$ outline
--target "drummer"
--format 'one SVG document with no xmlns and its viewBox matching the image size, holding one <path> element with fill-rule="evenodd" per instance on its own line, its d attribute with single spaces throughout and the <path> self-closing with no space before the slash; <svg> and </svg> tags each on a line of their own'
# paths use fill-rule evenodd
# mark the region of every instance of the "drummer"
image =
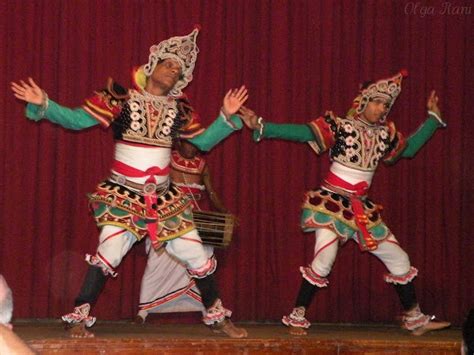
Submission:
<svg viewBox="0 0 474 355">
<path fill-rule="evenodd" d="M 205 312 L 199 291 L 191 277 L 187 274 L 185 266 L 167 253 L 163 246 L 157 250 L 152 249 L 149 239 L 146 239 L 146 248 L 148 256 L 146 268 L 141 281 L 139 311 L 135 318 L 135 323 L 143 324 L 149 313 L 187 312 L 198 311 Z M 204 195 L 208 196 L 213 209 L 224 214 L 228 212 L 212 185 L 209 169 L 205 159 L 197 148 L 188 141 L 180 139 L 176 141 L 171 156 L 171 164 L 170 177 L 174 185 L 178 186 L 190 198 L 195 210 L 206 210 L 209 204 Z M 213 246 L 203 245 L 210 259 L 213 255 Z"/>
<path fill-rule="evenodd" d="M 223 213 L 230 213 L 224 205 L 212 185 L 210 172 L 206 161 L 196 146 L 186 140 L 176 140 L 175 148 L 172 152 L 171 163 L 170 177 L 174 184 L 180 187 L 181 190 L 187 194 L 193 203 L 196 210 L 206 210 L 208 206 L 202 193 L 206 192 L 212 205 L 213 210 Z"/>
</svg>

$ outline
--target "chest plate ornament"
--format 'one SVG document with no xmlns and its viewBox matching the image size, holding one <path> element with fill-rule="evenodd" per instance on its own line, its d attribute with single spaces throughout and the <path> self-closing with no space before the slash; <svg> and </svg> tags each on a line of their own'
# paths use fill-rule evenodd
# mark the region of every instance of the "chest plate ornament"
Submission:
<svg viewBox="0 0 474 355">
<path fill-rule="evenodd" d="M 330 157 L 334 160 L 348 167 L 364 171 L 375 171 L 379 162 L 390 149 L 390 139 L 387 125 L 370 125 L 356 118 L 346 118 L 340 119 L 334 145 L 331 149 Z"/>
<path fill-rule="evenodd" d="M 171 147 L 173 138 L 176 133 L 175 124 L 178 118 L 178 112 L 176 100 L 171 97 L 161 96 L 154 96 L 144 91 L 140 92 L 131 89 L 129 101 L 127 101 L 119 119 L 124 129 L 122 135 L 122 140 L 165 147 Z"/>
</svg>

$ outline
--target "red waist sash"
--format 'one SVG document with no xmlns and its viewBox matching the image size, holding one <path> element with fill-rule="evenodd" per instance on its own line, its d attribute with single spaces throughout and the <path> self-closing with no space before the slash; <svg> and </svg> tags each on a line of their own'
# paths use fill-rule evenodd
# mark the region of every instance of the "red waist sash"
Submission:
<svg viewBox="0 0 474 355">
<path fill-rule="evenodd" d="M 369 188 L 368 182 L 363 181 L 354 185 L 342 179 L 333 173 L 329 172 L 323 184 L 323 186 L 328 188 L 335 187 L 346 191 L 351 203 L 355 217 L 356 224 L 360 231 L 358 234 L 359 240 L 359 246 L 362 251 L 372 251 L 377 249 L 377 243 L 367 229 L 366 225 L 368 224 L 368 218 L 364 211 L 363 204 L 360 197 L 365 196 Z"/>
<path fill-rule="evenodd" d="M 117 160 L 114 160 L 112 167 L 113 170 L 120 174 L 130 177 L 144 177 L 149 176 L 145 183 L 156 184 L 155 176 L 165 176 L 169 175 L 170 168 L 167 166 L 163 169 L 157 166 L 151 167 L 144 171 L 135 168 Z M 157 198 L 156 189 L 146 190 L 143 195 L 145 200 L 147 217 L 145 221 L 147 225 L 148 234 L 150 239 L 154 245 L 158 243 L 157 236 L 157 232 L 158 212 L 152 207 L 157 205 Z"/>
<path fill-rule="evenodd" d="M 114 160 L 112 167 L 113 170 L 120 174 L 125 175 L 131 177 L 145 177 L 150 175 L 150 179 L 153 175 L 160 176 L 165 176 L 169 174 L 170 168 L 171 167 L 167 166 L 163 169 L 157 166 L 151 167 L 144 171 L 135 168 L 117 160 Z M 156 182 L 151 180 L 148 182 Z"/>
</svg>

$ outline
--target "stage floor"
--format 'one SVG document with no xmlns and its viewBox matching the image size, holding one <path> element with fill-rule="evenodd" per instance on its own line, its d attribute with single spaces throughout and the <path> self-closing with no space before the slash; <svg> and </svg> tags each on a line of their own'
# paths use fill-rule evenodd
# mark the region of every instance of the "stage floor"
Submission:
<svg viewBox="0 0 474 355">
<path fill-rule="evenodd" d="M 14 331 L 32 348 L 40 354 L 185 354 L 365 354 L 460 354 L 461 336 L 460 328 L 452 328 L 442 331 L 429 333 L 417 338 L 396 326 L 380 325 L 314 324 L 305 337 L 295 337 L 288 334 L 286 327 L 276 324 L 239 324 L 248 330 L 249 335 L 248 339 L 230 339 L 222 335 L 214 334 L 202 324 L 159 324 L 155 322 L 143 325 L 137 325 L 130 322 L 112 322 L 100 321 L 92 328 L 96 337 L 92 339 L 69 339 L 60 322 L 51 320 L 19 320 L 14 323 Z"/>
</svg>

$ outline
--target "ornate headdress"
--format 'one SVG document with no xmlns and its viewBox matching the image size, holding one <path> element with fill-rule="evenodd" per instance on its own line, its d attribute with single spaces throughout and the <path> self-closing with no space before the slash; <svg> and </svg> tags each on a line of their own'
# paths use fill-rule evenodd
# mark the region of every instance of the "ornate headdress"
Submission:
<svg viewBox="0 0 474 355">
<path fill-rule="evenodd" d="M 159 43 L 150 47 L 149 62 L 140 68 L 147 77 L 151 76 L 158 62 L 169 58 L 175 60 L 180 64 L 182 71 L 182 75 L 170 93 L 172 96 L 180 96 L 183 90 L 193 78 L 193 75 L 192 75 L 199 50 L 196 41 L 200 29 L 197 25 L 192 32 L 185 36 L 180 36 L 172 37 Z"/>
<path fill-rule="evenodd" d="M 403 77 L 409 76 L 407 70 L 403 69 L 400 72 L 389 78 L 381 79 L 373 83 L 371 83 L 360 91 L 359 95 L 354 99 L 352 107 L 347 116 L 353 116 L 362 113 L 365 109 L 370 101 L 377 98 L 386 100 L 389 106 L 384 116 L 381 120 L 383 122 L 401 91 L 401 85 Z"/>
</svg>

